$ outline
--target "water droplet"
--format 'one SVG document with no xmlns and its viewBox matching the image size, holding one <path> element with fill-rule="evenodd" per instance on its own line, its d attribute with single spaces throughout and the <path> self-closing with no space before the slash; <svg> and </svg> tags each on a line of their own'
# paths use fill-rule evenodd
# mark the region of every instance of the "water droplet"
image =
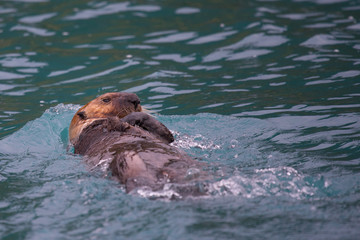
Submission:
<svg viewBox="0 0 360 240">
<path fill-rule="evenodd" d="M 238 144 L 238 141 L 234 139 L 230 141 L 230 144 L 231 148 L 235 148 Z"/>
<path fill-rule="evenodd" d="M 192 179 L 198 177 L 200 174 L 200 170 L 196 168 L 189 168 L 186 173 L 186 178 L 188 179 Z"/>
</svg>

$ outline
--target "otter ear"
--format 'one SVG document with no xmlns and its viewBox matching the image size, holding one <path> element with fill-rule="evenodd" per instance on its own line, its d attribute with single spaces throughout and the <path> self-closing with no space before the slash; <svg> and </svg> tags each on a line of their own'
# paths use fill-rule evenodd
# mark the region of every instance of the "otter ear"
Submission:
<svg viewBox="0 0 360 240">
<path fill-rule="evenodd" d="M 80 111 L 82 112 L 78 112 L 77 114 L 80 118 L 81 119 L 83 120 L 86 119 L 86 115 L 84 111 Z"/>
</svg>

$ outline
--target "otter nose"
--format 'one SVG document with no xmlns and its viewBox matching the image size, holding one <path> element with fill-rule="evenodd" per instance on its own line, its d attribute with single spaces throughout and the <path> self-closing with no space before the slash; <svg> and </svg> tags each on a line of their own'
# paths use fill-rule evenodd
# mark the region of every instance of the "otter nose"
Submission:
<svg viewBox="0 0 360 240">
<path fill-rule="evenodd" d="M 129 94 L 127 100 L 129 102 L 134 105 L 135 109 L 137 108 L 140 103 L 140 100 L 136 94 Z"/>
<path fill-rule="evenodd" d="M 137 109 L 138 105 L 140 104 L 140 100 L 135 100 L 130 102 L 133 104 L 134 104 L 135 109 Z"/>
</svg>

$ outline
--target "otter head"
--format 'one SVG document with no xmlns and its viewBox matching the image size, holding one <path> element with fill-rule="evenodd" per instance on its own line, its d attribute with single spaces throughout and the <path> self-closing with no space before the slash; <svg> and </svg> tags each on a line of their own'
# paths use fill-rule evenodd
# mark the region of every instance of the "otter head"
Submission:
<svg viewBox="0 0 360 240">
<path fill-rule="evenodd" d="M 74 116 L 71 122 L 69 129 L 69 134 L 70 142 L 74 144 L 85 127 L 92 122 L 97 119 L 105 118 L 110 117 L 117 117 L 122 118 L 132 112 L 141 112 L 142 108 L 140 104 L 140 100 L 137 95 L 132 93 L 118 92 L 108 93 L 102 95 L 91 101 L 79 109 Z"/>
</svg>

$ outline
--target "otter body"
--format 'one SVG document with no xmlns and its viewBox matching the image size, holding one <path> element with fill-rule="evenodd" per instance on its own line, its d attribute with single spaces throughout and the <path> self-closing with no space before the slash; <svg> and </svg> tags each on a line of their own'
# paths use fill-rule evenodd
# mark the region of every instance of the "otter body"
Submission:
<svg viewBox="0 0 360 240">
<path fill-rule="evenodd" d="M 173 134 L 160 122 L 151 116 L 141 111 L 140 101 L 135 94 L 123 93 L 110 93 L 103 95 L 92 101 L 80 109 L 75 115 L 71 123 L 69 130 L 70 141 L 74 146 L 75 153 L 84 155 L 86 163 L 91 167 L 95 167 L 104 164 L 110 169 L 112 176 L 125 186 L 127 193 L 135 188 L 143 186 L 147 186 L 154 190 L 161 189 L 165 183 L 183 183 L 189 181 L 187 177 L 188 169 L 201 168 L 202 164 L 194 160 L 180 150 L 169 144 L 174 141 Z"/>
</svg>

